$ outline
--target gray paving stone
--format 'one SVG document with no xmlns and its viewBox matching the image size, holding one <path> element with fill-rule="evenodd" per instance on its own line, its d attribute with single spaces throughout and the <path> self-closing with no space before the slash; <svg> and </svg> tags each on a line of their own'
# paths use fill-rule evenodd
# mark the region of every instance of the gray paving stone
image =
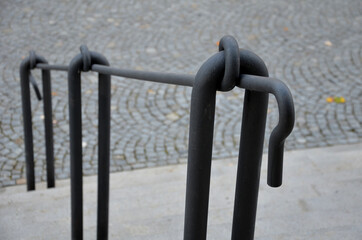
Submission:
<svg viewBox="0 0 362 240">
<path fill-rule="evenodd" d="M 361 76 L 362 63 L 361 59 L 362 35 L 360 30 L 362 10 L 359 0 L 337 1 L 299 1 L 291 2 L 283 0 L 273 1 L 259 0 L 251 2 L 189 1 L 164 1 L 121 3 L 109 0 L 87 3 L 83 1 L 54 3 L 35 0 L 30 3 L 21 0 L 2 2 L 0 10 L 1 21 L 0 70 L 1 75 L 0 104 L 0 162 L 6 162 L 7 169 L 1 168 L 0 173 L 10 171 L 9 181 L 14 170 L 25 169 L 20 91 L 18 71 L 21 58 L 33 49 L 51 63 L 67 65 L 74 56 L 79 53 L 79 45 L 86 43 L 91 50 L 104 54 L 112 66 L 130 69 L 195 74 L 203 62 L 218 50 L 216 43 L 223 35 L 232 34 L 238 41 L 240 47 L 252 50 L 265 60 L 271 76 L 281 79 L 289 86 L 294 97 L 296 110 L 296 122 L 293 135 L 286 140 L 287 149 L 295 149 L 361 142 L 362 137 Z M 145 161 L 143 167 L 154 164 L 161 165 L 170 164 L 170 159 L 186 158 L 190 107 L 191 88 L 159 84 L 114 77 L 112 81 L 112 138 L 111 142 L 112 156 L 123 155 L 126 161 L 112 161 L 112 169 L 130 170 L 141 161 Z M 215 150 L 213 156 L 217 158 L 234 157 L 238 154 L 238 146 L 243 97 L 243 90 L 235 89 L 230 93 L 218 94 L 217 102 L 214 143 Z M 66 172 L 64 176 L 69 176 L 69 133 L 66 73 L 53 71 L 52 75 L 53 115 L 57 121 L 54 125 L 56 168 Z M 84 149 L 84 162 L 93 169 L 97 167 L 97 74 L 84 73 L 82 78 L 83 96 L 83 140 L 88 144 Z M 42 105 L 31 91 L 34 133 L 34 157 L 40 173 L 45 175 L 44 129 L 42 119 Z M 267 149 L 268 137 L 278 120 L 276 103 L 271 96 L 264 149 Z M 347 99 L 345 103 L 326 103 L 326 97 L 340 97 Z M 34 69 L 33 73 L 41 88 L 40 71 Z"/>
</svg>

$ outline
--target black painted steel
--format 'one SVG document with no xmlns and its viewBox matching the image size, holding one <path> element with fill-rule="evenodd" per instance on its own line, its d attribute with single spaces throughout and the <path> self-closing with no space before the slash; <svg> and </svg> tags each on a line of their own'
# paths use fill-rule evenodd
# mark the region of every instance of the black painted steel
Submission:
<svg viewBox="0 0 362 240">
<path fill-rule="evenodd" d="M 196 78 L 192 75 L 182 74 L 166 73 L 152 72 L 132 70 L 126 69 L 122 69 L 114 68 L 106 66 L 94 64 L 91 69 L 96 72 L 129 78 L 153 82 L 171 84 L 185 86 L 193 86 L 194 78 Z"/>
<path fill-rule="evenodd" d="M 238 48 L 236 40 L 230 36 L 225 36 L 220 40 L 219 52 L 210 57 L 201 67 L 195 76 L 183 74 L 162 73 L 113 68 L 109 66 L 108 61 L 100 54 L 88 51 L 87 46 L 81 46 L 81 52 L 71 62 L 69 66 L 59 65 L 48 65 L 44 59 L 32 53 L 22 63 L 20 68 L 27 167 L 28 189 L 34 188 L 33 156 L 29 80 L 31 67 L 42 69 L 43 79 L 44 110 L 46 121 L 46 136 L 49 141 L 49 160 L 53 152 L 52 132 L 51 123 L 51 97 L 50 70 L 68 71 L 70 137 L 72 239 L 83 239 L 82 146 L 81 93 L 81 71 L 93 71 L 99 73 L 99 86 L 98 169 L 98 199 L 97 222 L 97 239 L 108 239 L 109 182 L 110 132 L 110 76 L 112 75 L 154 82 L 172 84 L 192 87 L 187 178 L 184 236 L 184 240 L 206 240 L 213 138 L 216 91 L 229 91 L 236 86 L 245 89 L 236 185 L 232 232 L 232 239 L 252 240 L 254 235 L 260 175 L 269 93 L 273 94 L 277 100 L 279 111 L 279 122 L 270 136 L 268 164 L 268 184 L 273 187 L 281 186 L 282 178 L 284 141 L 292 130 L 294 123 L 294 106 L 290 91 L 283 82 L 268 77 L 268 71 L 262 59 L 250 51 Z M 36 90 L 35 79 L 33 85 Z"/>
<path fill-rule="evenodd" d="M 219 80 L 219 85 L 218 90 L 223 91 L 228 91 L 232 90 L 235 86 L 236 82 L 236 80 L 239 76 L 240 70 L 239 68 L 240 64 L 240 60 L 239 47 L 237 41 L 231 36 L 225 36 L 220 40 L 219 45 L 219 51 L 223 51 L 225 57 L 225 61 L 224 74 L 223 78 L 220 82 Z"/>
<path fill-rule="evenodd" d="M 192 93 L 190 123 L 189 150 L 185 218 L 184 239 L 206 239 L 210 176 L 215 103 L 215 95 L 225 76 L 223 76 L 225 69 L 225 57 L 223 52 L 215 55 L 205 62 L 197 73 Z M 238 169 L 233 227 L 233 239 L 253 239 L 256 212 L 261 160 L 262 155 L 268 98 L 268 92 L 276 93 L 269 89 L 265 89 L 261 92 L 246 90 L 245 95 L 243 125 L 241 137 Z M 240 73 L 269 76 L 263 61 L 255 54 L 246 50 L 240 50 Z M 274 132 L 278 133 L 287 126 L 280 123 Z M 244 87 L 239 79 L 233 79 L 235 85 L 238 81 L 239 87 Z M 286 122 L 294 122 L 293 117 Z M 294 109 L 286 114 L 294 113 Z M 238 219 L 248 219 L 242 222 Z M 281 86 L 279 84 L 274 90 Z"/>
<path fill-rule="evenodd" d="M 32 120 L 30 90 L 29 84 L 32 77 L 31 75 L 31 71 L 37 63 L 47 64 L 47 61 L 42 57 L 31 52 L 30 57 L 25 58 L 20 65 L 20 71 L 22 103 L 24 130 L 25 153 L 26 163 L 27 191 L 35 190 L 34 161 L 33 143 Z M 49 70 L 42 70 L 43 95 L 44 97 L 44 115 L 45 135 L 45 139 L 47 174 L 47 185 L 49 189 L 55 186 L 54 173 L 53 135 L 52 116 L 51 89 L 51 78 Z M 41 92 L 37 92 L 37 97 L 39 98 Z"/>
<path fill-rule="evenodd" d="M 273 94 L 277 101 L 279 112 L 279 120 L 278 124 L 272 132 L 269 140 L 268 161 L 268 185 L 272 187 L 279 187 L 282 183 L 283 157 L 285 139 L 291 132 L 294 126 L 295 115 L 293 99 L 289 88 L 281 81 L 277 79 L 244 74 L 240 76 L 239 87 L 258 92 L 265 92 Z"/>
<path fill-rule="evenodd" d="M 83 239 L 83 199 L 82 176 L 82 132 L 81 109 L 81 76 L 80 74 L 83 69 L 90 69 L 84 64 L 100 64 L 109 65 L 108 61 L 101 55 L 95 52 L 89 52 L 91 61 L 84 63 L 83 54 L 87 51 L 83 48 L 82 54 L 78 54 L 71 62 L 69 66 L 68 76 L 69 98 L 70 143 L 71 171 L 71 191 L 72 239 Z M 99 74 L 99 105 L 98 148 L 98 199 L 97 222 L 97 239 L 108 239 L 108 234 L 109 183 L 109 164 L 110 130 L 110 75 L 103 74 Z"/>
<path fill-rule="evenodd" d="M 214 122 L 215 108 L 215 100 L 217 88 L 219 84 L 219 80 L 223 78 L 223 72 L 224 62 L 223 53 L 217 53 L 203 64 L 196 75 L 191 98 L 191 104 L 188 157 L 187 172 L 186 197 L 184 235 L 184 240 L 199 240 L 206 239 L 207 222 L 211 163 Z"/>
<path fill-rule="evenodd" d="M 218 90 L 226 91 L 231 89 L 235 86 L 239 73 L 240 64 L 239 59 L 235 60 L 235 56 L 240 57 L 236 41 L 231 36 L 226 36 L 220 40 L 221 45 L 220 50 L 227 49 L 214 55 L 203 64 L 196 75 L 193 87 L 191 99 L 188 163 L 187 174 L 186 197 L 184 232 L 184 240 L 198 240 L 206 239 L 210 181 L 213 136 L 216 92 Z"/>
<path fill-rule="evenodd" d="M 39 101 L 42 100 L 42 97 L 39 89 L 37 83 L 31 73 L 29 75 L 29 79 L 31 84 L 33 87 L 35 93 L 37 97 L 37 98 Z"/>
<path fill-rule="evenodd" d="M 50 188 L 55 187 L 54 164 L 54 158 L 53 127 L 52 106 L 51 83 L 51 78 L 50 71 L 46 70 L 42 70 L 42 77 L 43 99 L 44 118 L 45 134 L 45 145 L 46 155 L 47 177 L 47 187 Z"/>
<path fill-rule="evenodd" d="M 294 124 L 294 107 L 292 97 L 288 88 L 279 80 L 268 78 L 268 74 L 266 66 L 260 58 L 251 52 L 245 52 L 245 62 L 241 58 L 241 63 L 245 63 L 244 67 L 242 66 L 240 79 L 237 84 L 238 86 L 246 89 L 245 93 L 241 135 L 240 140 L 238 167 L 235 200 L 232 235 L 232 239 L 243 239 L 250 240 L 254 239 L 255 222 L 259 187 L 261 161 L 263 149 L 268 98 L 267 93 L 273 93 L 277 99 L 279 110 L 279 122 L 277 126 L 273 131 L 269 143 L 268 180 L 268 184 L 273 187 L 281 186 L 283 151 L 285 138 L 290 134 Z"/>
<path fill-rule="evenodd" d="M 52 65 L 41 63 L 37 63 L 39 64 L 36 64 L 35 68 L 46 70 L 53 70 L 64 71 L 68 71 L 69 66 L 63 65 Z"/>
<path fill-rule="evenodd" d="M 245 92 L 240 142 L 237 175 L 235 195 L 233 220 L 232 235 L 232 239 L 242 239 L 249 240 L 253 239 L 255 226 L 255 221 L 258 197 L 258 193 L 260 177 L 260 171 L 263 148 L 265 129 L 268 100 L 268 93 L 246 90 Z M 258 56 L 251 52 L 245 50 L 241 52 L 241 65 L 240 74 L 247 74 L 268 76 L 268 72 L 264 63 Z"/>
</svg>

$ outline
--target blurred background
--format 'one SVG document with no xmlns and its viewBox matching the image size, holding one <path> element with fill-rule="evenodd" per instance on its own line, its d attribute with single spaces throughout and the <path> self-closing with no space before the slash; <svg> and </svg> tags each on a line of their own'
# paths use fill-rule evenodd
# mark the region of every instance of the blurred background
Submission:
<svg viewBox="0 0 362 240">
<path fill-rule="evenodd" d="M 77 55 L 81 44 L 86 44 L 90 50 L 103 54 L 113 67 L 151 71 L 196 74 L 202 63 L 218 50 L 217 42 L 225 35 L 233 35 L 241 48 L 252 50 L 265 61 L 271 76 L 285 82 L 293 94 L 296 113 L 295 129 L 285 142 L 287 150 L 356 143 L 362 142 L 362 4 L 361 0 L 299 1 L 268 1 L 264 0 L 246 1 L 171 1 L 154 0 L 141 1 L 104 1 L 66 0 L 58 1 L 36 0 L 30 1 L 18 0 L 10 1 L 2 0 L 0 7 L 0 187 L 25 183 L 25 164 L 19 72 L 20 61 L 32 50 L 46 58 L 50 64 L 68 65 L 72 58 Z M 189 113 L 190 108 L 191 88 L 112 77 L 111 171 L 123 171 L 185 162 L 187 157 Z M 230 92 L 217 94 L 213 159 L 237 157 L 240 132 L 244 90 L 236 88 Z M 70 174 L 67 73 L 52 71 L 52 82 L 55 167 L 57 179 L 68 178 Z M 84 175 L 92 175 L 97 173 L 97 100 L 98 76 L 94 73 L 82 73 L 82 92 Z M 46 180 L 43 116 L 42 105 L 31 88 L 34 132 L 35 171 L 37 182 Z M 270 133 L 278 121 L 278 111 L 274 97 L 270 97 L 265 143 L 266 147 Z M 41 88 L 40 70 L 33 70 L 34 76 Z"/>
</svg>

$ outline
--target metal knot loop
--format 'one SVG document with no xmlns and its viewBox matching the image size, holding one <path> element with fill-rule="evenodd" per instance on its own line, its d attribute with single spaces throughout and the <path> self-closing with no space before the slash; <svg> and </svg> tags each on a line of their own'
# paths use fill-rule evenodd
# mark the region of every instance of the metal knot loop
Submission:
<svg viewBox="0 0 362 240">
<path fill-rule="evenodd" d="M 86 45 L 82 45 L 81 44 L 80 49 L 82 55 L 83 61 L 83 71 L 85 71 L 85 72 L 90 70 L 91 66 L 91 56 L 87 46 Z"/>
<path fill-rule="evenodd" d="M 34 69 L 36 66 L 36 55 L 35 51 L 31 50 L 30 52 L 29 50 L 29 55 L 30 69 Z"/>
<path fill-rule="evenodd" d="M 225 36 L 220 40 L 219 47 L 219 51 L 224 51 L 225 61 L 225 69 L 223 78 L 221 82 L 218 90 L 223 91 L 229 91 L 233 89 L 234 88 L 238 78 L 239 78 L 240 68 L 240 52 L 238 44 L 236 40 L 231 36 Z"/>
</svg>

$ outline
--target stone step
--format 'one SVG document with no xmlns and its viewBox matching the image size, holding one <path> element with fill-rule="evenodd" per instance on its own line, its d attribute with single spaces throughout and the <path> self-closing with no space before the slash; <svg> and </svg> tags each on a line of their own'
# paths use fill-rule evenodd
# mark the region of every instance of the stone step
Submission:
<svg viewBox="0 0 362 240">
<path fill-rule="evenodd" d="M 266 155 L 263 156 L 263 161 L 255 236 L 256 240 L 277 239 L 303 239 L 354 240 L 362 237 L 362 144 L 285 152 L 284 165 L 284 182 L 281 188 L 274 189 L 266 186 Z M 109 239 L 150 240 L 183 239 L 184 202 L 185 198 L 186 164 L 176 165 L 123 172 L 111 174 Z M 70 180 L 57 181 L 56 189 L 46 189 L 44 184 L 38 184 L 36 191 L 26 192 L 24 185 L 0 189 L 0 239 L 70 239 Z M 237 163 L 235 159 L 213 160 L 208 225 L 208 239 L 230 239 Z M 84 239 L 96 239 L 96 176 L 84 177 Z"/>
</svg>

